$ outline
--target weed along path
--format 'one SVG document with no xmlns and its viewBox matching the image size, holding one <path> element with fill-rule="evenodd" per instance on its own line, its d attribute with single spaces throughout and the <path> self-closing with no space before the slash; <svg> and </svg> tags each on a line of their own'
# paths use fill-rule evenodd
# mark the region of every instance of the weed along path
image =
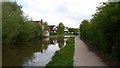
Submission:
<svg viewBox="0 0 120 68">
<path fill-rule="evenodd" d="M 89 50 L 87 46 L 79 37 L 80 36 L 76 36 L 75 39 L 75 47 L 74 60 L 74 66 L 106 66 L 98 56 L 94 53 Z"/>
</svg>

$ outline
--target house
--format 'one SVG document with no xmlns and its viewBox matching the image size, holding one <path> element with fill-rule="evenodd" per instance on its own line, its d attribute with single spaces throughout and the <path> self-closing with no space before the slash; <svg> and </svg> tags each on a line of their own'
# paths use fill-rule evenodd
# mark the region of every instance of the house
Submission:
<svg viewBox="0 0 120 68">
<path fill-rule="evenodd" d="M 44 23 L 42 19 L 40 20 L 42 21 L 31 21 L 37 23 L 38 23 L 39 26 L 43 29 L 44 29 Z"/>
<path fill-rule="evenodd" d="M 42 34 L 44 36 L 49 36 L 49 31 L 47 30 L 43 30 L 45 29 L 45 25 L 42 19 L 40 20 L 42 21 L 31 21 L 37 23 L 38 23 L 38 24 L 43 31 Z"/>
<path fill-rule="evenodd" d="M 55 25 L 49 25 L 48 28 L 49 28 L 49 32 L 54 32 L 54 33 L 58 32 L 58 27 Z M 63 26 L 65 27 L 64 30 L 65 33 L 68 33 L 70 31 L 68 29 L 70 28 L 68 27 Z"/>
<path fill-rule="evenodd" d="M 66 27 L 64 29 L 64 33 L 68 33 L 70 31 L 68 29 L 70 28 Z"/>
<path fill-rule="evenodd" d="M 49 25 L 48 28 L 49 28 L 49 32 L 55 32 L 56 34 L 57 30 L 57 26 L 53 25 Z"/>
</svg>

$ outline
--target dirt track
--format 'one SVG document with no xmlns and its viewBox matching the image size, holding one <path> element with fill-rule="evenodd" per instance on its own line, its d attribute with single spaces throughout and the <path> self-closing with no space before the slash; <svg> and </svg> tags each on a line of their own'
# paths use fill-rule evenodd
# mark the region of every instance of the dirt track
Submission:
<svg viewBox="0 0 120 68">
<path fill-rule="evenodd" d="M 74 60 L 74 66 L 106 66 L 98 56 L 94 53 L 89 50 L 87 46 L 79 37 L 78 35 L 76 38 L 75 36 L 75 47 Z"/>
</svg>

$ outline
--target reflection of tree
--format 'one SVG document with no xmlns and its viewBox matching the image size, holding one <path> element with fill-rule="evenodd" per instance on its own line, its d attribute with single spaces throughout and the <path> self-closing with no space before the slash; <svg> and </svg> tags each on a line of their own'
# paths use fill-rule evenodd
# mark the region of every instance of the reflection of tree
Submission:
<svg viewBox="0 0 120 68">
<path fill-rule="evenodd" d="M 48 48 L 49 42 L 47 41 L 43 41 L 42 45 L 42 49 L 46 50 Z"/>
<path fill-rule="evenodd" d="M 64 36 L 58 36 L 58 40 L 57 38 L 58 42 L 59 49 L 60 47 L 61 49 L 64 45 Z"/>
<path fill-rule="evenodd" d="M 53 42 L 56 46 L 57 43 L 57 40 L 55 40 L 57 39 L 53 40 Z"/>
<path fill-rule="evenodd" d="M 19 45 L 13 46 L 4 46 L 3 49 L 3 53 L 2 58 L 3 56 L 2 60 L 3 58 L 2 63 L 2 65 L 5 66 L 22 66 L 24 62 L 29 60 L 30 58 L 30 60 L 34 59 L 34 56 L 33 55 L 36 49 L 36 46 L 32 46 L 34 45 L 30 43 L 29 45 L 28 43 L 26 44 Z"/>
<path fill-rule="evenodd" d="M 42 41 L 38 41 L 34 42 L 34 45 L 32 46 L 36 46 L 36 47 L 35 51 L 38 52 L 42 52 L 43 48 L 42 50 Z"/>
<path fill-rule="evenodd" d="M 43 50 L 46 50 L 48 48 L 49 42 L 53 43 L 53 44 L 57 43 L 58 40 L 59 49 L 60 47 L 61 49 L 64 45 L 64 38 L 65 37 L 61 36 L 57 38 L 50 38 L 50 40 L 48 41 L 36 41 L 23 43 L 12 45 L 14 46 L 9 46 L 5 45 L 7 46 L 3 46 L 2 53 L 3 53 L 2 58 L 3 56 L 2 60 L 3 58 L 3 66 L 21 66 L 26 62 L 31 61 L 32 63 L 33 59 L 35 59 L 34 53 L 39 52 L 43 53 Z"/>
<path fill-rule="evenodd" d="M 1 56 L 3 57 L 2 60 L 3 58 L 2 62 L 2 66 L 21 66 L 26 62 L 29 60 L 32 62 L 33 59 L 35 58 L 34 53 L 37 52 L 41 52 L 42 54 L 43 50 L 43 49 L 47 49 L 48 47 L 48 42 L 36 41 L 32 42 L 30 42 L 22 43 L 17 45 L 9 46 L 8 45 L 4 46 L 3 45 L 2 51 L 3 55 Z"/>
<path fill-rule="evenodd" d="M 55 38 L 50 38 L 50 44 L 56 44 L 57 43 L 57 39 Z"/>
</svg>

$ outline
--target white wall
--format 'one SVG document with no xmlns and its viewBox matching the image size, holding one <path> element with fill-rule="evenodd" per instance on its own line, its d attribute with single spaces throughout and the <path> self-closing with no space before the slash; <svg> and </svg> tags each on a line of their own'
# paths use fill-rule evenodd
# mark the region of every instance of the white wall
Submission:
<svg viewBox="0 0 120 68">
<path fill-rule="evenodd" d="M 43 34 L 43 36 L 50 36 L 49 31 L 44 31 Z"/>
</svg>

